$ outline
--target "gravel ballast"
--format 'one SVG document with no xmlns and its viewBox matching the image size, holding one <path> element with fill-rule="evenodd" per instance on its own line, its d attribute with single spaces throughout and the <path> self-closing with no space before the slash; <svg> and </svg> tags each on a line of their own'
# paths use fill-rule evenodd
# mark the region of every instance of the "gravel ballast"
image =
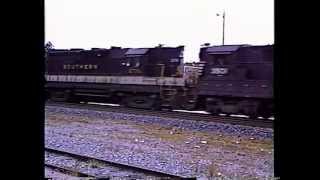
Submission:
<svg viewBox="0 0 320 180">
<path fill-rule="evenodd" d="M 234 177 L 245 179 L 251 178 L 262 179 L 273 176 L 273 129 L 251 127 L 210 122 L 192 121 L 188 120 L 156 117 L 150 116 L 119 113 L 47 106 L 46 111 L 45 144 L 48 147 L 55 148 L 98 158 L 170 173 L 171 174 L 194 177 L 213 176 L 219 176 L 233 179 Z"/>
</svg>

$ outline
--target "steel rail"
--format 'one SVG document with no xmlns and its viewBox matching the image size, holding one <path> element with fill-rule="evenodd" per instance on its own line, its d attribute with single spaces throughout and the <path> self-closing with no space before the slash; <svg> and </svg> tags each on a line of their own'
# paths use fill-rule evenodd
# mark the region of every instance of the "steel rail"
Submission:
<svg viewBox="0 0 320 180">
<path fill-rule="evenodd" d="M 165 172 L 162 172 L 158 170 L 154 170 L 148 169 L 142 167 L 134 166 L 126 164 L 110 161 L 105 160 L 97 158 L 84 155 L 77 154 L 72 152 L 68 152 L 64 150 L 60 150 L 52 148 L 46 147 L 45 146 L 45 151 L 51 153 L 67 156 L 68 156 L 84 161 L 88 161 L 93 160 L 99 163 L 101 163 L 109 166 L 116 167 L 120 169 L 130 170 L 130 171 L 142 173 L 148 175 L 159 177 L 161 177 L 161 179 L 167 179 L 186 180 L 196 180 L 196 178 L 190 177 L 185 177 Z M 82 172 L 79 174 L 83 176 L 81 177 L 93 177 L 94 175 L 87 174 Z M 74 170 L 67 169 L 67 171 L 73 172 L 77 172 Z M 97 178 L 99 177 L 94 177 Z"/>
</svg>

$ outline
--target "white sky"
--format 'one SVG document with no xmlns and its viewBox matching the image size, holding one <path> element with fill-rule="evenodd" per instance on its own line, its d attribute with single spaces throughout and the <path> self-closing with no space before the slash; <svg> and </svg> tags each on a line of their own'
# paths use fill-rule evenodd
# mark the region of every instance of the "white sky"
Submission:
<svg viewBox="0 0 320 180">
<path fill-rule="evenodd" d="M 226 12 L 225 40 L 225 44 L 245 44 L 262 45 L 274 43 L 274 4 L 273 0 L 45 0 L 45 42 L 50 41 L 54 44 L 55 48 L 80 48 L 89 49 L 94 47 L 107 48 L 111 46 L 132 47 L 136 48 L 143 47 L 153 47 L 159 44 L 165 44 L 165 46 L 174 46 L 185 45 L 184 62 L 198 61 L 198 55 L 201 44 L 208 42 L 212 45 L 220 45 L 222 42 L 222 16 L 216 16 L 217 13 Z"/>
</svg>

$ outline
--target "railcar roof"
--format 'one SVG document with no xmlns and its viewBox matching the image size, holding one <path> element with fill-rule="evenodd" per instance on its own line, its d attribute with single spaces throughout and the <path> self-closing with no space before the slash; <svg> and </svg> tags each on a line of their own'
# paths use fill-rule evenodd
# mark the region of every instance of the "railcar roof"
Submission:
<svg viewBox="0 0 320 180">
<path fill-rule="evenodd" d="M 115 49 L 110 49 L 110 56 L 111 58 L 120 59 L 124 57 L 126 52 L 127 52 L 128 49 L 126 47 L 125 49 L 119 48 L 113 48 Z"/>
<path fill-rule="evenodd" d="M 272 45 L 251 45 L 245 44 L 241 44 L 239 45 L 228 45 L 212 46 L 206 47 L 205 50 L 208 54 L 230 54 L 236 51 L 240 48 L 249 47 L 257 47 L 274 46 Z"/>
<path fill-rule="evenodd" d="M 224 53 L 228 53 L 236 51 L 241 47 L 246 45 L 224 45 L 222 46 L 212 46 L 207 48 L 206 51 L 209 53 L 220 53 L 218 54 Z"/>
<path fill-rule="evenodd" d="M 143 55 L 147 53 L 149 49 L 147 48 L 132 48 L 128 50 L 125 54 L 126 55 Z"/>
<path fill-rule="evenodd" d="M 128 57 L 145 55 L 150 53 L 153 54 L 156 52 L 160 52 L 164 53 L 165 50 L 165 54 L 169 54 L 172 56 L 181 56 L 183 49 L 184 46 L 179 46 L 177 47 L 161 47 L 141 48 L 122 48 L 120 47 L 107 49 L 103 48 L 93 48 L 88 50 L 77 48 L 76 50 L 75 48 L 71 49 L 53 49 L 49 50 L 48 54 L 64 54 L 66 55 L 72 53 L 89 53 L 106 52 L 110 53 L 111 58 L 122 58 L 126 56 Z"/>
</svg>

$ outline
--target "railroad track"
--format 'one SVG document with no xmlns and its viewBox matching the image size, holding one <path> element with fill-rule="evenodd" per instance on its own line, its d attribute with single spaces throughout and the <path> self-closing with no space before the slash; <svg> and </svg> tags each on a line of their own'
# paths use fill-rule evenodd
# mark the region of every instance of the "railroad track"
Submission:
<svg viewBox="0 0 320 180">
<path fill-rule="evenodd" d="M 65 174 L 75 177 L 80 177 L 78 178 L 83 177 L 93 179 L 98 179 L 93 176 L 87 173 L 83 173 L 78 171 L 74 169 L 63 167 L 55 165 L 49 164 L 45 164 L 45 168 L 48 168 L 54 171 L 55 171 Z M 48 179 L 50 179 L 49 176 Z"/>
<path fill-rule="evenodd" d="M 230 124 L 235 125 L 240 125 L 256 127 L 269 128 L 273 128 L 274 121 L 267 119 L 253 119 L 240 117 L 222 116 L 218 116 L 210 114 L 191 113 L 187 112 L 169 111 L 157 111 L 142 109 L 128 108 L 120 106 L 109 106 L 93 104 L 83 103 L 78 103 L 56 102 L 46 102 L 46 105 L 72 108 L 87 109 L 102 111 L 108 111 L 133 114 L 154 116 L 168 118 L 176 118 L 197 121 L 201 121 L 214 122 Z"/>
<path fill-rule="evenodd" d="M 88 170 L 79 169 L 67 167 L 64 166 L 46 162 L 44 167 L 66 174 L 77 177 L 83 177 L 87 179 L 110 179 L 114 178 L 131 179 L 159 179 L 190 180 L 196 180 L 196 178 L 190 177 L 184 177 L 176 175 L 158 171 L 147 169 L 140 167 L 127 165 L 95 158 L 83 155 L 76 154 L 71 152 L 64 151 L 47 147 L 45 147 L 45 153 L 53 155 L 56 157 L 63 157 L 66 159 L 74 159 L 80 162 L 99 164 L 94 167 L 98 168 L 99 165 L 99 172 L 101 172 L 101 167 L 107 175 L 105 173 L 99 174 L 93 172 Z M 121 175 L 125 177 L 119 177 L 119 174 L 123 174 Z"/>
</svg>

